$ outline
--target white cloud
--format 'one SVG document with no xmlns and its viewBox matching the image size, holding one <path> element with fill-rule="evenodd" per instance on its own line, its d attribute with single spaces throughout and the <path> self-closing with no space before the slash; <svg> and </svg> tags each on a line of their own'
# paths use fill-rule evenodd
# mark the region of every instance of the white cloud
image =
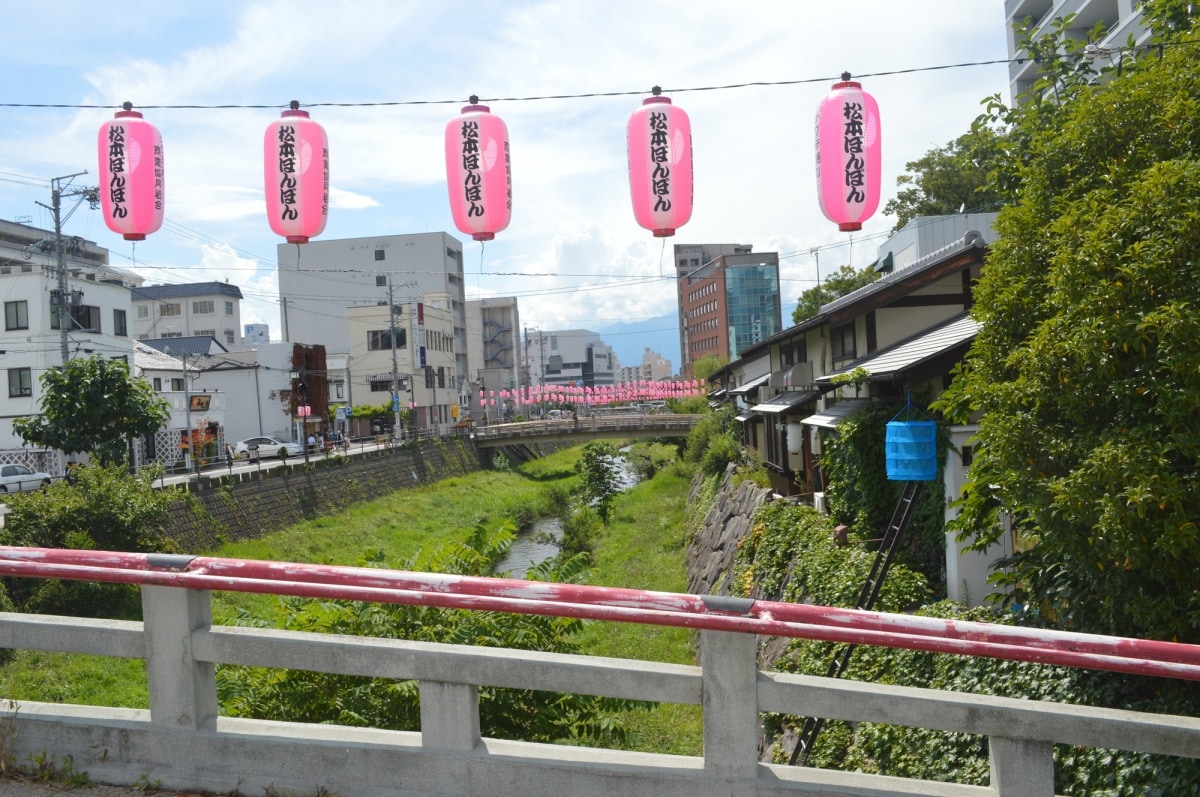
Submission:
<svg viewBox="0 0 1200 797">
<path fill-rule="evenodd" d="M 817 209 L 812 152 L 812 113 L 838 73 L 863 75 L 1005 57 L 1003 0 L 848 0 L 833 5 L 777 0 L 733 4 L 720 0 L 463 2 L 215 2 L 136 14 L 119 51 L 99 36 L 77 36 L 68 53 L 33 50 L 0 56 L 0 66 L 12 86 L 34 86 L 29 102 L 274 105 L 267 108 L 144 110 L 164 135 L 168 218 L 188 230 L 164 230 L 139 247 L 139 258 L 169 263 L 194 280 L 226 278 L 267 297 L 274 277 L 251 257 L 273 261 L 278 240 L 267 227 L 262 197 L 262 134 L 286 103 L 375 103 L 456 100 L 451 103 L 310 107 L 330 137 L 331 212 L 324 238 L 446 230 L 464 240 L 470 295 L 516 295 L 530 325 L 586 327 L 673 313 L 676 302 L 670 252 L 674 243 L 742 242 L 782 254 L 781 281 L 786 304 L 814 281 L 817 246 L 822 274 L 845 262 L 868 263 L 891 220 L 876 216 L 851 244 Z M 514 212 L 510 227 L 481 249 L 452 228 L 444 183 L 442 132 L 470 93 L 500 98 L 636 91 L 616 97 L 490 101 L 491 109 L 507 121 L 512 145 Z M 885 202 L 905 164 L 964 132 L 986 95 L 1007 90 L 1003 65 L 862 77 L 883 112 Z M 632 220 L 624 146 L 626 119 L 654 84 L 662 85 L 692 118 L 696 170 L 694 218 L 671 239 L 655 239 Z M 95 131 L 111 110 L 8 110 L 8 124 L 0 127 L 0 172 L 60 174 L 95 166 Z M 47 192 L 3 184 L 8 218 L 28 212 Z M 279 327 L 277 306 L 258 298 L 253 320 Z M 815 82 L 702 91 L 680 89 L 810 79 Z M 87 8 L 76 20 L 95 31 L 106 17 Z M 120 242 L 94 223 L 87 233 L 115 250 Z M 49 16 L 34 11 L 31 29 L 54 28 Z"/>
</svg>

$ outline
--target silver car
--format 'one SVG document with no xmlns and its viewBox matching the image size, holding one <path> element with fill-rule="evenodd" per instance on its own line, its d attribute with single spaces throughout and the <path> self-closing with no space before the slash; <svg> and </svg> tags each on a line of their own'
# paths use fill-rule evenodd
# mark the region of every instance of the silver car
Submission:
<svg viewBox="0 0 1200 797">
<path fill-rule="evenodd" d="M 0 465 L 0 493 L 31 491 L 51 483 L 52 477 L 47 473 L 33 471 L 25 465 L 15 464 Z"/>
<path fill-rule="evenodd" d="M 281 439 L 269 436 L 260 436 L 243 440 L 236 443 L 234 449 L 234 458 L 236 459 L 276 457 L 281 449 L 285 449 L 289 457 L 303 455 L 303 449 L 300 443 Z"/>
</svg>

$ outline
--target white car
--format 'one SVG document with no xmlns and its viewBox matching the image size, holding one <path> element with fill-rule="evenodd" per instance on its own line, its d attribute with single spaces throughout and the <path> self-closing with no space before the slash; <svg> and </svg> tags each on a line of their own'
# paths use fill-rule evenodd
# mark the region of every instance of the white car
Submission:
<svg viewBox="0 0 1200 797">
<path fill-rule="evenodd" d="M 17 464 L 8 464 L 0 466 L 0 493 L 32 491 L 51 483 L 52 478 L 49 474 L 42 472 L 36 472 L 23 465 Z"/>
<path fill-rule="evenodd" d="M 257 455 L 260 458 L 276 457 L 281 449 L 286 449 L 288 457 L 304 455 L 301 443 L 290 441 L 286 441 L 270 436 L 259 436 L 236 442 L 234 449 L 234 459 L 242 459 L 253 458 Z"/>
</svg>

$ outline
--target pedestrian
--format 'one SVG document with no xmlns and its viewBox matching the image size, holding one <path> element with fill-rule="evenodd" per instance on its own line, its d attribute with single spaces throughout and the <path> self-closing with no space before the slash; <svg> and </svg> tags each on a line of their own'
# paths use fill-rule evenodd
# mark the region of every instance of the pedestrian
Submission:
<svg viewBox="0 0 1200 797">
<path fill-rule="evenodd" d="M 310 433 L 307 438 L 307 446 L 310 453 L 315 451 L 316 439 L 314 435 Z"/>
</svg>

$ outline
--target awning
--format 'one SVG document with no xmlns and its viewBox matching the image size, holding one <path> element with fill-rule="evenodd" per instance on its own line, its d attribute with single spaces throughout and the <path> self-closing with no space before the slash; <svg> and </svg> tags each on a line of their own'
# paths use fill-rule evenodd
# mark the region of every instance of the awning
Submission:
<svg viewBox="0 0 1200 797">
<path fill-rule="evenodd" d="M 721 401 L 726 397 L 727 391 L 723 388 L 710 392 L 706 397 L 711 401 Z"/>
<path fill-rule="evenodd" d="M 770 378 L 770 372 L 759 377 L 753 379 L 738 387 L 730 389 L 728 392 L 732 395 L 743 396 L 756 390 L 767 382 Z"/>
<path fill-rule="evenodd" d="M 753 406 L 750 411 L 777 414 L 788 413 L 800 406 L 816 400 L 822 393 L 817 390 L 786 392 L 778 395 L 765 402 Z"/>
<path fill-rule="evenodd" d="M 819 413 L 811 415 L 801 420 L 802 424 L 823 428 L 835 428 L 847 417 L 870 404 L 870 399 L 845 399 Z"/>
<path fill-rule="evenodd" d="M 829 385 L 835 377 L 861 368 L 868 372 L 872 381 L 889 381 L 902 379 L 910 372 L 925 364 L 935 365 L 938 358 L 952 353 L 959 348 L 965 350 L 979 330 L 978 322 L 966 315 L 961 315 L 915 336 L 848 364 L 839 371 L 821 376 L 816 380 L 818 384 Z"/>
<path fill-rule="evenodd" d="M 739 422 L 744 423 L 756 420 L 762 417 L 758 412 L 749 411 L 738 415 L 734 418 Z"/>
</svg>

